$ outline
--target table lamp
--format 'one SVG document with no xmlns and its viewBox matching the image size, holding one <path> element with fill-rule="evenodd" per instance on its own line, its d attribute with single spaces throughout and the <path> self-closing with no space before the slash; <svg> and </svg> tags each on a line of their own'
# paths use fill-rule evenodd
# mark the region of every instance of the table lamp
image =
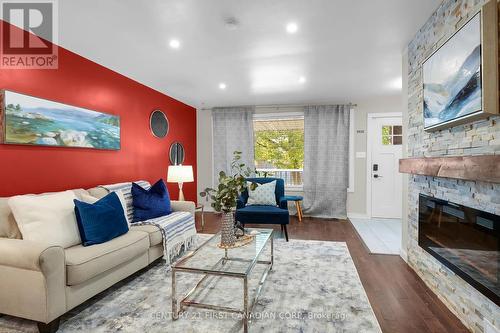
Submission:
<svg viewBox="0 0 500 333">
<path fill-rule="evenodd" d="M 179 189 L 179 201 L 185 201 L 184 196 L 182 188 L 183 187 L 183 183 L 188 182 L 193 182 L 194 180 L 193 174 L 193 170 L 192 166 L 184 165 L 171 165 L 168 167 L 167 182 L 172 183 L 178 183 Z"/>
</svg>

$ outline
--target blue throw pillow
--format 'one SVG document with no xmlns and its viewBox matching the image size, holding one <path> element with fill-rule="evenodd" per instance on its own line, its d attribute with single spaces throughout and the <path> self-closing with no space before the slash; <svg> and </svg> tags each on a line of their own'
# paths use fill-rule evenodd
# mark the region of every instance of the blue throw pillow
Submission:
<svg viewBox="0 0 500 333">
<path fill-rule="evenodd" d="M 134 217 L 133 222 L 143 221 L 167 215 L 171 213 L 171 204 L 168 190 L 162 179 L 160 179 L 148 190 L 147 190 L 132 182 L 132 187 L 131 191 L 132 195 L 134 211 Z"/>
<path fill-rule="evenodd" d="M 86 203 L 75 199 L 75 212 L 78 226 L 83 246 L 87 246 L 106 242 L 128 232 L 129 228 L 126 220 L 124 210 L 119 198 L 114 191 L 96 202 L 92 204 Z"/>
</svg>

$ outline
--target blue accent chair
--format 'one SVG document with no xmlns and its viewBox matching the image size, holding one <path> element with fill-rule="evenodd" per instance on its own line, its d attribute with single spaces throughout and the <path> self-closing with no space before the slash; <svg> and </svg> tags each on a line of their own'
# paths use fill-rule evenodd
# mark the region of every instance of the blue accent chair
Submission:
<svg viewBox="0 0 500 333">
<path fill-rule="evenodd" d="M 281 230 L 285 235 L 286 241 L 288 241 L 287 225 L 289 224 L 289 214 L 287 202 L 284 198 L 285 196 L 285 191 L 284 180 L 279 178 L 247 178 L 247 182 L 253 182 L 259 184 L 265 184 L 276 180 L 276 187 L 275 191 L 276 199 L 276 206 L 258 205 L 247 205 L 248 197 L 248 191 L 244 191 L 240 196 L 237 202 L 236 217 L 236 221 L 240 222 L 244 227 L 247 224 L 277 224 L 281 225 Z"/>
</svg>

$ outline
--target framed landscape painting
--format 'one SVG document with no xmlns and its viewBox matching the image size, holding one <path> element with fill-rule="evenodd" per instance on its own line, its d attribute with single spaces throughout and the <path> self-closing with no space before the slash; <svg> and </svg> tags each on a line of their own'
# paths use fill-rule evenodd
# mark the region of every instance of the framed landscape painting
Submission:
<svg viewBox="0 0 500 333">
<path fill-rule="evenodd" d="M 495 0 L 494 7 L 486 5 L 472 17 L 451 37 L 423 63 L 423 104 L 424 126 L 425 130 L 435 130 L 456 125 L 493 114 L 498 114 L 498 39 L 496 29 L 498 20 Z"/>
<path fill-rule="evenodd" d="M 19 144 L 48 146 L 88 148 L 114 150 L 120 150 L 120 120 L 119 116 L 102 113 L 90 110 L 9 91 L 4 89 L 1 93 L 0 114 L 1 118 L 2 142 L 8 144 Z"/>
</svg>

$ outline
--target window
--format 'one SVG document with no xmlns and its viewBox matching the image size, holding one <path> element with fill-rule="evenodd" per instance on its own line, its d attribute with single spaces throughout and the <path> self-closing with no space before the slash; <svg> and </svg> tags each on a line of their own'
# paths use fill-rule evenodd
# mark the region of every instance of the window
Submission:
<svg viewBox="0 0 500 333">
<path fill-rule="evenodd" d="M 402 145 L 402 126 L 397 125 L 391 126 L 393 125 L 385 125 L 383 126 L 382 127 L 382 144 L 385 145 Z"/>
<path fill-rule="evenodd" d="M 281 178 L 285 180 L 285 187 L 302 187 L 303 183 L 302 179 L 304 155 L 304 118 L 302 113 L 286 113 L 281 114 L 256 114 L 254 120 L 255 167 L 260 176 L 268 176 Z"/>
<path fill-rule="evenodd" d="M 297 112 L 292 112 L 271 113 L 267 114 L 262 113 L 254 115 L 254 135 L 255 157 L 255 166 L 259 176 L 264 176 L 277 177 L 285 180 L 285 186 L 293 191 L 294 188 L 301 190 L 303 183 L 304 147 L 304 116 L 303 112 Z M 348 192 L 354 192 L 354 165 L 355 161 L 354 156 L 354 135 L 355 131 L 354 120 L 354 113 L 351 109 L 350 117 L 349 142 L 349 181 Z"/>
</svg>

